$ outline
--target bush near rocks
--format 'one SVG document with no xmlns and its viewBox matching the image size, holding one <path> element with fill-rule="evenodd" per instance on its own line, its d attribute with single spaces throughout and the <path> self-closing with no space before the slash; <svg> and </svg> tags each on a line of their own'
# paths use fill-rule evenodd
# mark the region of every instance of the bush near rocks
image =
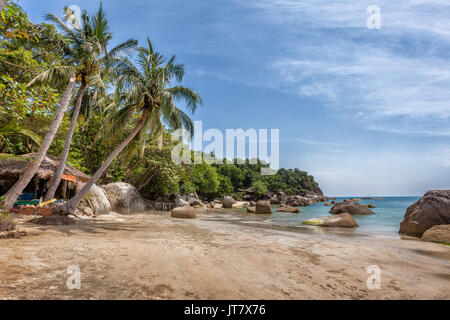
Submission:
<svg viewBox="0 0 450 320">
<path fill-rule="evenodd" d="M 5 231 L 10 231 L 15 229 L 16 225 L 14 222 L 13 218 L 7 213 L 4 213 L 0 212 L 0 232 Z"/>
</svg>

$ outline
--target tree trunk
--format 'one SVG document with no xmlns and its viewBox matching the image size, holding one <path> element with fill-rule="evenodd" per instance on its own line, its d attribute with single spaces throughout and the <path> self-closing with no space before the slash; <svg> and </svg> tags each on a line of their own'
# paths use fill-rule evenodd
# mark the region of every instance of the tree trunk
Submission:
<svg viewBox="0 0 450 320">
<path fill-rule="evenodd" d="M 0 13 L 2 12 L 6 4 L 7 0 L 0 0 Z"/>
<path fill-rule="evenodd" d="M 73 198 L 60 208 L 62 214 L 69 214 L 74 213 L 79 203 L 90 190 L 90 189 L 99 179 L 108 168 L 113 160 L 117 157 L 120 153 L 133 139 L 140 131 L 144 125 L 147 119 L 149 114 L 148 110 L 144 110 L 144 112 L 138 124 L 135 128 L 127 137 L 124 141 L 122 141 L 103 163 L 93 176 Z"/>
<path fill-rule="evenodd" d="M 53 177 L 52 183 L 45 197 L 44 201 L 47 201 L 53 199 L 61 180 L 65 167 L 67 159 L 69 154 L 71 142 L 76 126 L 84 94 L 87 87 L 87 83 L 83 80 L 77 94 L 75 105 L 69 129 L 67 134 L 63 151 L 60 160 L 59 165 Z"/>
<path fill-rule="evenodd" d="M 70 80 L 63 96 L 61 100 L 55 116 L 45 137 L 39 149 L 35 155 L 34 161 L 31 163 L 13 186 L 4 196 L 5 198 L 3 202 L 7 209 L 11 208 L 18 197 L 29 183 L 39 168 L 44 157 L 52 142 L 63 119 L 64 114 L 66 111 L 72 95 L 75 84 L 75 77 L 73 76 Z"/>
</svg>

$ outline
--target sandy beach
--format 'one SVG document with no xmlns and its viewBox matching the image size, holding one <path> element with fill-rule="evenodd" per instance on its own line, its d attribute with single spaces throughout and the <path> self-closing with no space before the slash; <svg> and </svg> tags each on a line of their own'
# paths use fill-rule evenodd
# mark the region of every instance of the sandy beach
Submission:
<svg viewBox="0 0 450 320">
<path fill-rule="evenodd" d="M 0 299 L 450 299 L 450 247 L 421 241 L 334 233 L 330 230 L 307 227 L 298 229 L 271 226 L 259 221 L 249 221 L 236 214 L 226 213 L 208 213 L 194 220 L 172 219 L 168 213 L 123 215 L 113 213 L 96 219 L 77 219 L 76 225 L 60 226 L 43 226 L 31 224 L 25 221 L 19 222 L 19 229 L 28 231 L 31 235 L 16 239 L 0 239 Z M 381 289 L 369 290 L 365 282 L 369 276 L 366 267 L 377 264 L 381 271 Z M 70 290 L 66 287 L 67 268 L 72 265 L 79 266 L 81 273 L 81 288 Z"/>
</svg>

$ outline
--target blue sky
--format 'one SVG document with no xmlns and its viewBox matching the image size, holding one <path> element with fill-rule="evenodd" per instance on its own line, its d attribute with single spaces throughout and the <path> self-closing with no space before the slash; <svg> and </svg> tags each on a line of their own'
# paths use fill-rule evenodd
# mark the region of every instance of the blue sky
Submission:
<svg viewBox="0 0 450 320">
<path fill-rule="evenodd" d="M 186 64 L 185 84 L 199 92 L 205 104 L 192 118 L 203 121 L 203 127 L 220 129 L 255 128 L 280 129 L 280 166 L 285 167 L 298 167 L 313 174 L 326 195 L 420 195 L 430 189 L 450 189 L 450 3 L 446 0 L 347 1 L 297 0 L 173 0 L 157 1 L 131 0 L 127 1 L 109 0 L 103 2 L 117 42 L 134 37 L 143 45 L 148 34 L 158 50 L 168 56 L 176 53 L 178 61 Z M 20 0 L 33 21 L 40 22 L 45 12 L 61 13 L 64 5 L 77 5 L 91 12 L 98 8 L 99 1 Z M 381 10 L 381 29 L 369 30 L 366 26 L 368 5 L 378 5 Z"/>
</svg>

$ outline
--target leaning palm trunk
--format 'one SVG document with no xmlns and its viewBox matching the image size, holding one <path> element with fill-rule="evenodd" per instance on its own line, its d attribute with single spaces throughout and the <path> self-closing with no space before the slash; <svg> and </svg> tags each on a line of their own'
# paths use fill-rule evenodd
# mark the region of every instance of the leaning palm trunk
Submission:
<svg viewBox="0 0 450 320">
<path fill-rule="evenodd" d="M 0 0 L 0 13 L 2 12 L 6 4 L 7 0 Z"/>
<path fill-rule="evenodd" d="M 45 201 L 50 200 L 54 197 L 61 180 L 69 153 L 72 139 L 75 129 L 80 111 L 82 101 L 85 91 L 87 87 L 87 82 L 83 81 L 78 91 L 76 99 L 75 106 L 73 113 L 69 130 L 67 134 L 63 151 L 60 160 L 59 165 L 53 177 L 52 183 L 45 197 Z"/>
<path fill-rule="evenodd" d="M 75 84 L 75 77 L 73 76 L 70 80 L 56 112 L 56 115 L 50 126 L 49 130 L 46 135 L 38 151 L 35 156 L 34 160 L 27 168 L 10 190 L 4 195 L 5 198 L 3 202 L 7 209 L 11 208 L 16 200 L 31 180 L 39 168 L 44 157 L 52 142 L 63 119 L 63 117 L 68 107 L 73 91 Z"/>
<path fill-rule="evenodd" d="M 113 160 L 117 157 L 124 148 L 133 140 L 143 127 L 147 119 L 149 114 L 148 110 L 144 110 L 144 112 L 138 124 L 132 132 L 127 136 L 125 140 L 120 143 L 116 148 L 108 157 L 101 166 L 95 173 L 93 176 L 74 197 L 67 202 L 64 206 L 60 207 L 60 213 L 65 214 L 70 214 L 75 212 L 76 208 L 80 202 L 89 191 L 92 186 L 96 183 L 108 168 Z"/>
</svg>

